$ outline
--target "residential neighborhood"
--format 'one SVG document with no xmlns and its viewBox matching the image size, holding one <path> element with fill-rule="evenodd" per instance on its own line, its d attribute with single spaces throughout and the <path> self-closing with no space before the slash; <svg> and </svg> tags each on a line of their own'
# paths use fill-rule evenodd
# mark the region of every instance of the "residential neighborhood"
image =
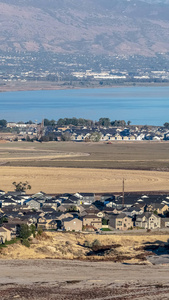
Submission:
<svg viewBox="0 0 169 300">
<path fill-rule="evenodd" d="M 92 142 L 96 142 L 101 141 L 105 142 L 122 141 L 156 141 L 169 140 L 169 127 L 168 123 L 165 123 L 166 126 L 131 125 L 129 120 L 127 123 L 123 120 L 120 121 L 116 120 L 112 122 L 107 118 L 101 118 L 97 121 L 93 122 L 92 120 L 78 119 L 74 118 L 70 119 L 60 119 L 57 121 L 45 119 L 40 123 L 30 121 L 25 123 L 23 122 L 6 122 L 5 128 L 0 125 L 0 140 L 13 141 L 42 141 L 46 142 L 51 141 L 57 141 Z M 79 123 L 80 125 L 76 125 Z"/>
<path fill-rule="evenodd" d="M 0 244 L 18 236 L 21 225 L 25 224 L 29 226 L 34 225 L 38 229 L 45 231 L 52 230 L 66 232 L 66 231 L 81 232 L 103 233 L 106 232 L 112 233 L 130 230 L 158 230 L 161 228 L 169 228 L 169 195 L 163 194 L 149 194 L 125 193 L 125 195 L 109 194 L 80 193 L 70 194 L 68 193 L 56 195 L 49 195 L 41 191 L 33 195 L 29 195 L 24 192 L 18 191 L 13 191 L 5 192 L 0 189 Z"/>
</svg>

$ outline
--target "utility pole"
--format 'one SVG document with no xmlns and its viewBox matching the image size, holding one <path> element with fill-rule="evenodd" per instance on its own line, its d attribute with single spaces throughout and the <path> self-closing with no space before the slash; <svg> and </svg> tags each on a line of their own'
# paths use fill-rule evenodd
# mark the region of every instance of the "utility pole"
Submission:
<svg viewBox="0 0 169 300">
<path fill-rule="evenodd" d="M 124 177 L 123 179 L 123 189 L 122 202 L 122 206 L 124 209 Z"/>
<path fill-rule="evenodd" d="M 44 118 L 39 126 L 38 131 L 38 140 L 40 140 L 44 134 Z"/>
</svg>

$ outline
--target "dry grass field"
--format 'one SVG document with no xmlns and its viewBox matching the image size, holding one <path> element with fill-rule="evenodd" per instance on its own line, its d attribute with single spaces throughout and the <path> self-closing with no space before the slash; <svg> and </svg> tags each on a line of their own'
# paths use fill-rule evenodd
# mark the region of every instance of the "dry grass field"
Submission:
<svg viewBox="0 0 169 300">
<path fill-rule="evenodd" d="M 169 191 L 169 172 L 146 171 L 128 170 L 93 169 L 77 168 L 57 168 L 45 167 L 41 168 L 37 167 L 12 167 L 0 166 L 0 177 L 1 189 L 7 191 L 13 189 L 12 182 L 27 181 L 32 187 L 31 192 L 34 193 L 40 191 L 53 194 L 56 193 L 63 193 L 67 192 L 71 193 L 80 192 L 93 192 L 97 193 L 108 192 L 122 192 L 122 181 L 125 177 L 125 191 Z"/>
<path fill-rule="evenodd" d="M 122 189 L 122 179 L 125 178 L 125 191 L 169 191 L 169 142 L 115 142 L 111 144 L 101 143 L 75 143 L 71 142 L 29 143 L 23 142 L 21 143 L 10 143 L 0 144 L 0 180 L 1 184 L 0 188 L 6 190 L 12 190 L 12 181 L 23 181 L 27 180 L 32 186 L 32 192 L 36 192 L 39 190 L 49 193 L 57 193 L 82 191 L 91 192 L 120 192 Z"/>
<path fill-rule="evenodd" d="M 143 263 L 149 264 L 149 262 L 146 258 L 146 255 L 153 255 L 152 251 L 146 249 L 150 246 L 156 246 L 160 247 L 159 249 L 165 249 L 164 244 L 168 245 L 168 230 L 162 232 L 158 231 L 147 233 L 145 229 L 141 234 L 137 229 L 132 231 L 128 231 L 121 234 L 118 233 L 101 235 L 79 233 L 45 232 L 40 236 L 38 235 L 30 241 L 30 248 L 23 246 L 19 240 L 14 244 L 8 245 L 8 247 L 0 248 L 0 259 L 45 259 L 49 258 L 60 259 L 75 259 L 95 261 L 115 261 L 128 262 L 133 264 L 136 263 Z M 102 253 L 104 255 L 97 255 L 96 251 L 92 255 L 88 255 L 91 251 L 91 245 L 96 239 L 100 247 L 109 246 L 112 251 L 106 251 Z M 144 254 L 144 259 L 139 256 Z M 162 250 L 160 254 L 164 254 Z M 146 252 L 150 251 L 150 253 Z"/>
</svg>

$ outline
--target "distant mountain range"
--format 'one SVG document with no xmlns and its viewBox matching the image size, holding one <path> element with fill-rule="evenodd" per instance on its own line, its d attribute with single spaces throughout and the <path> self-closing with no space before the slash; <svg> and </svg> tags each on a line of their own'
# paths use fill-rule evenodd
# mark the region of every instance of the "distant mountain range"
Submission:
<svg viewBox="0 0 169 300">
<path fill-rule="evenodd" d="M 9 51 L 49 51 L 63 53 L 95 54 L 110 55 L 131 55 L 135 54 L 148 56 L 152 56 L 158 52 L 162 53 L 169 52 L 169 0 L 96 0 L 4 0 L 0 0 L 0 22 L 1 26 L 0 35 L 0 50 Z"/>
</svg>

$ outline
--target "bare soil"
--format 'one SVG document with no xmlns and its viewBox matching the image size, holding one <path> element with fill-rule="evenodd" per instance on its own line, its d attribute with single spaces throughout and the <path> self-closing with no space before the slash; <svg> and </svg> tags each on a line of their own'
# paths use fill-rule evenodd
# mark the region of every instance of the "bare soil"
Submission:
<svg viewBox="0 0 169 300">
<path fill-rule="evenodd" d="M 61 142 L 37 143 L 29 143 L 25 142 L 13 143 L 9 143 L 5 145 L 0 145 L 0 158 L 6 161 L 7 164 L 11 166 L 25 166 L 48 167 L 65 167 L 88 168 L 122 169 L 155 170 L 169 171 L 169 142 L 165 141 L 161 142 L 148 142 L 143 141 L 139 142 L 116 141 L 111 144 L 107 144 L 106 142 L 93 143 Z M 38 155 L 40 158 L 43 154 L 44 158 L 43 161 L 38 159 Z M 1 155 L 2 151 L 3 155 Z"/>
<path fill-rule="evenodd" d="M 20 299 L 37 300 L 75 300 L 109 300 L 113 299 L 127 300 L 134 299 L 143 300 L 147 299 L 152 300 L 165 300 L 169 299 L 169 288 L 168 279 L 169 265 L 151 266 L 139 265 L 141 266 L 126 265 L 118 263 L 106 262 L 84 262 L 76 261 L 54 260 L 9 260 L 11 261 L 0 260 L 0 300 Z"/>
</svg>

